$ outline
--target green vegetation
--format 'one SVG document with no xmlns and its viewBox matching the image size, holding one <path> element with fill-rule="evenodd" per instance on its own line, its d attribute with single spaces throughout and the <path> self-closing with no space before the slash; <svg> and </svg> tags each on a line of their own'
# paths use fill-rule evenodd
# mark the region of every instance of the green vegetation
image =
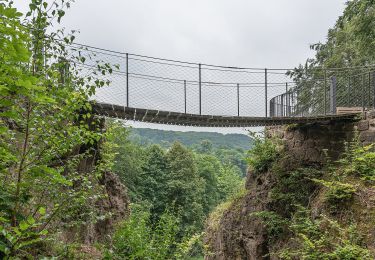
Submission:
<svg viewBox="0 0 375 260">
<path fill-rule="evenodd" d="M 87 100 L 96 88 L 106 83 L 93 77 L 85 80 L 79 77 L 76 67 L 72 66 L 70 77 L 66 76 L 66 61 L 68 56 L 65 47 L 70 45 L 75 36 L 71 35 L 65 36 L 61 30 L 50 35 L 44 33 L 56 17 L 59 23 L 64 14 L 63 7 L 69 5 L 69 1 L 51 6 L 46 2 L 39 0 L 30 1 L 30 10 L 26 15 L 27 19 L 21 23 L 22 14 L 12 7 L 12 1 L 0 1 L 0 142 L 0 178 L 2 182 L 0 189 L 0 258 L 31 258 L 52 235 L 67 226 L 78 226 L 88 222 L 95 222 L 96 218 L 100 217 L 93 207 L 93 196 L 100 197 L 102 193 L 98 184 L 98 180 L 106 164 L 103 160 L 100 167 L 94 167 L 85 173 L 77 171 L 81 160 L 90 158 L 90 150 L 74 153 L 75 148 L 90 145 L 94 146 L 103 135 L 97 129 L 97 121 L 91 117 L 90 111 L 91 107 Z M 106 66 L 98 62 L 98 67 L 103 74 L 110 73 L 110 65 Z M 70 58 L 74 60 L 81 58 L 71 54 Z"/>
<path fill-rule="evenodd" d="M 186 147 L 178 142 L 165 146 L 170 139 L 166 139 L 163 145 L 141 145 L 129 137 L 131 130 L 116 122 L 107 122 L 106 133 L 102 132 L 103 122 L 92 115 L 89 99 L 96 89 L 110 83 L 99 78 L 113 71 L 109 64 L 91 60 L 96 65 L 91 74 L 81 73 L 82 68 L 75 63 L 85 63 L 90 57 L 83 57 L 80 51 L 70 47 L 75 35 L 64 35 L 63 31 L 50 32 L 52 23 L 56 18 L 59 23 L 72 1 L 56 1 L 52 6 L 41 0 L 31 0 L 26 19 L 21 21 L 23 15 L 14 8 L 12 1 L 2 0 L 0 6 L 0 172 L 0 258 L 11 259 L 54 257 L 70 259 L 100 257 L 112 259 L 180 259 L 188 257 L 200 257 L 203 249 L 201 239 L 205 218 L 216 205 L 241 189 L 246 164 L 242 159 L 244 152 L 243 147 L 248 147 L 250 139 L 241 135 L 224 136 L 217 134 L 204 134 L 215 143 L 203 140 L 198 144 L 193 136 L 194 147 Z M 102 180 L 107 172 L 116 172 L 127 188 L 133 204 L 131 217 L 118 224 L 115 233 L 94 246 L 83 245 L 86 233 L 98 223 L 104 224 L 111 220 L 111 213 L 98 209 L 108 197 Z M 233 145 L 228 148 L 229 141 Z"/>
<path fill-rule="evenodd" d="M 326 259 L 330 260 L 341 259 L 365 259 L 373 259 L 369 250 L 365 248 L 360 234 L 356 231 L 356 227 L 352 225 L 348 227 L 341 226 L 337 221 L 331 219 L 326 216 L 322 216 L 318 219 L 312 219 L 309 212 L 304 208 L 300 208 L 295 214 L 291 222 L 290 226 L 297 243 L 299 244 L 299 247 L 295 249 L 286 249 L 279 252 L 279 257 L 282 259 L 295 259 L 295 257 L 303 259 Z"/>
<path fill-rule="evenodd" d="M 251 166 L 255 173 L 267 171 L 272 164 L 277 158 L 281 154 L 278 150 L 277 140 L 274 140 L 267 138 L 254 137 L 254 144 L 253 149 L 249 150 L 247 160 L 250 166 Z"/>
<path fill-rule="evenodd" d="M 201 143 L 207 141 L 210 143 L 210 148 L 238 149 L 246 150 L 250 149 L 252 141 L 248 135 L 240 134 L 223 134 L 212 132 L 190 132 L 170 131 L 153 129 L 141 128 L 134 128 L 130 136 L 131 140 L 142 145 L 159 144 L 166 148 L 172 145 L 176 141 L 177 141 L 189 147 L 200 146 Z"/>
<path fill-rule="evenodd" d="M 328 202 L 333 204 L 334 205 L 338 205 L 336 204 L 342 203 L 351 199 L 356 191 L 356 189 L 353 184 L 338 182 L 340 181 L 331 181 L 317 180 L 313 180 L 316 182 L 322 185 L 327 188 L 327 192 L 325 194 L 325 198 Z"/>
<path fill-rule="evenodd" d="M 143 146 L 133 142 L 129 136 L 132 130 L 123 127 L 121 123 L 113 121 L 108 128 L 110 138 L 109 141 L 115 144 L 114 149 L 116 154 L 113 169 L 128 187 L 131 199 L 139 207 L 148 209 L 146 213 L 142 212 L 141 216 L 135 217 L 134 222 L 130 221 L 119 227 L 117 234 L 126 235 L 130 237 L 139 230 L 152 236 L 161 219 L 165 214 L 176 219 L 173 243 L 170 243 L 169 252 L 170 256 L 178 254 L 182 257 L 188 255 L 192 257 L 202 254 L 202 247 L 200 239 L 206 217 L 218 204 L 224 201 L 229 197 L 239 193 L 244 184 L 241 171 L 234 165 L 222 163 L 209 149 L 193 150 L 188 148 L 177 142 L 173 143 L 169 148 L 164 148 L 157 144 L 152 144 L 148 146 Z M 148 249 L 141 248 L 144 257 L 148 254 L 149 258 L 156 259 Z M 121 250 L 123 256 L 131 257 L 137 255 L 128 250 Z M 143 240 L 153 239 L 147 236 L 138 238 Z M 146 219 L 140 222 L 135 219 Z M 144 245 L 152 242 L 143 242 Z"/>
<path fill-rule="evenodd" d="M 359 210 L 356 195 L 357 190 L 371 188 L 368 177 L 373 175 L 367 166 L 375 162 L 374 152 L 368 147 L 362 147 L 355 141 L 348 145 L 347 151 L 342 159 L 336 162 L 330 162 L 322 168 L 306 167 L 286 156 L 278 159 L 269 165 L 276 181 L 271 192 L 271 203 L 273 210 L 256 212 L 251 214 L 260 218 L 266 226 L 270 243 L 278 243 L 283 240 L 292 241 L 293 246 L 283 246 L 278 251 L 270 253 L 284 259 L 373 259 L 372 253 L 366 248 L 365 235 L 368 231 L 357 219 L 369 215 L 370 219 L 375 216 L 370 212 L 361 212 L 362 216 L 351 217 L 351 210 Z M 270 145 L 272 151 L 274 144 L 266 141 L 258 140 L 251 156 L 263 163 L 262 157 L 265 145 Z M 323 213 L 313 216 L 309 210 L 313 209 Z M 267 168 L 263 168 L 263 173 L 267 172 Z M 361 225 L 360 229 L 356 226 L 359 222 Z"/>
<path fill-rule="evenodd" d="M 133 208 L 132 214 L 129 220 L 122 223 L 118 228 L 113 237 L 113 249 L 107 253 L 106 259 L 157 259 L 161 260 L 166 259 L 172 259 L 174 255 L 173 249 L 175 249 L 177 245 L 175 239 L 178 229 L 178 222 L 177 218 L 167 212 L 161 215 L 159 220 L 155 224 L 154 228 L 151 228 L 150 214 L 146 211 Z"/>
<path fill-rule="evenodd" d="M 315 57 L 308 60 L 293 70 L 289 72 L 296 84 L 295 90 L 299 93 L 299 106 L 298 111 L 311 113 L 316 112 L 321 114 L 328 105 L 323 102 L 325 85 L 323 80 L 325 76 L 329 77 L 333 75 L 338 76 L 338 83 L 337 98 L 338 106 L 347 106 L 349 99 L 351 106 L 362 106 L 362 91 L 359 86 L 366 88 L 371 85 L 363 82 L 364 79 L 358 75 L 368 75 L 368 73 L 372 73 L 375 62 L 375 55 L 373 51 L 375 46 L 375 28 L 374 24 L 375 16 L 375 9 L 373 0 L 352 0 L 346 2 L 346 7 L 343 14 L 338 19 L 334 27 L 328 30 L 327 40 L 322 43 L 313 44 L 309 47 L 316 52 Z M 365 100 L 366 106 L 371 107 L 373 102 Z M 335 68 L 353 68 L 349 70 L 338 70 Z M 347 81 L 351 75 L 350 83 Z M 346 86 L 351 85 L 351 90 Z M 373 91 L 367 88 L 365 91 Z"/>
<path fill-rule="evenodd" d="M 256 177 L 271 175 L 275 183 L 267 196 L 269 209 L 252 214 L 262 220 L 268 231 L 269 243 L 282 244 L 280 249 L 270 253 L 284 259 L 373 259 L 368 240 L 375 217 L 371 199 L 364 208 L 362 202 L 374 195 L 375 155 L 372 145 L 363 148 L 356 142 L 350 143 L 342 159 L 324 166 L 300 164 L 283 153 L 277 140 L 247 137 L 243 135 L 223 135 L 212 133 L 187 133 L 125 128 L 121 122 L 106 121 L 106 133 L 102 132 L 103 122 L 93 116 L 89 100 L 96 89 L 110 83 L 99 79 L 112 71 L 111 65 L 95 60 L 95 69 L 83 78 L 81 69 L 75 62 L 84 63 L 88 57 L 83 57 L 79 51 L 69 51 L 75 36 L 51 29 L 54 20 L 60 23 L 72 0 L 54 1 L 53 6 L 42 0 L 31 0 L 25 20 L 9 0 L 0 0 L 0 180 L 0 258 L 5 259 L 89 259 L 94 258 L 117 259 L 200 259 L 205 248 L 201 239 L 206 219 L 210 216 L 209 229 L 219 229 L 222 214 L 229 210 L 240 211 L 239 203 L 249 194 L 244 188 L 244 177 L 248 161 Z M 369 0 L 354 0 L 348 2 L 345 12 L 330 32 L 326 43 L 312 46 L 317 50 L 316 58 L 291 73 L 294 79 L 303 83 L 303 78 L 317 78 L 315 67 L 335 67 L 374 64 L 375 15 L 374 2 Z M 92 238 L 90 250 L 84 250 L 85 232 L 99 223 L 103 225 L 113 219 L 112 213 L 100 211 L 97 207 L 105 201 L 111 203 L 102 181 L 105 174 L 113 171 L 127 188 L 132 204 L 130 217 L 119 222 L 104 240 L 98 241 Z"/>
<path fill-rule="evenodd" d="M 133 128 L 129 136 L 129 140 L 143 146 L 148 146 L 152 144 L 157 144 L 165 148 L 169 148 L 176 141 L 181 143 L 198 153 L 209 154 L 219 159 L 224 165 L 237 166 L 242 171 L 242 175 L 245 176 L 247 171 L 246 152 L 251 148 L 253 141 L 251 137 L 243 134 L 225 134 L 206 132 L 187 132 L 171 131 L 137 128 Z"/>
</svg>

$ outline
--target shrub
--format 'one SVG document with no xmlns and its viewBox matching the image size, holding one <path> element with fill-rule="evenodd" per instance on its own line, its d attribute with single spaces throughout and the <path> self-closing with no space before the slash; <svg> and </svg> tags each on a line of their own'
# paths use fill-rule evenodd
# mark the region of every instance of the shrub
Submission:
<svg viewBox="0 0 375 260">
<path fill-rule="evenodd" d="M 347 149 L 345 158 L 340 161 L 345 167 L 344 169 L 346 174 L 352 174 L 356 175 L 360 177 L 364 180 L 371 181 L 375 181 L 375 152 L 372 151 L 374 144 L 368 146 L 362 147 L 356 143 L 352 143 Z"/>
<path fill-rule="evenodd" d="M 293 213 L 296 209 L 296 205 L 301 205 L 306 206 L 308 203 L 311 195 L 318 185 L 310 179 L 320 177 L 323 172 L 314 168 L 300 168 L 293 171 L 286 171 L 283 169 L 276 171 L 276 175 L 277 179 L 275 186 L 271 191 L 271 197 L 274 203 L 276 208 L 281 209 L 288 216 Z M 276 168 L 274 166 L 273 170 Z"/>
<path fill-rule="evenodd" d="M 365 260 L 373 259 L 368 249 L 363 246 L 361 237 L 356 231 L 355 226 L 349 225 L 348 227 L 342 226 L 337 222 L 325 216 L 315 219 L 311 219 L 309 211 L 302 207 L 300 207 L 293 217 L 292 222 L 291 229 L 294 234 L 295 240 L 295 247 L 284 249 L 276 254 L 282 259 L 309 259 L 316 260 L 320 259 L 335 260 L 354 260 L 358 259 Z"/>
<path fill-rule="evenodd" d="M 326 201 L 333 205 L 335 205 L 339 203 L 349 201 L 353 196 L 356 191 L 356 189 L 354 185 L 348 183 L 344 183 L 337 181 L 326 181 L 322 180 L 314 179 L 314 181 L 324 186 L 328 189 L 326 193 L 325 192 L 325 197 Z"/>
<path fill-rule="evenodd" d="M 107 259 L 161 259 L 171 259 L 173 255 L 176 246 L 175 239 L 178 229 L 178 222 L 177 218 L 167 212 L 162 215 L 154 227 L 151 226 L 150 221 L 150 212 L 139 209 L 135 209 L 132 213 L 130 219 L 122 223 L 114 234 L 112 251 L 107 253 Z"/>
<path fill-rule="evenodd" d="M 248 155 L 247 160 L 249 164 L 254 170 L 257 173 L 264 172 L 268 170 L 273 162 L 275 161 L 280 153 L 279 149 L 279 145 L 275 139 L 255 137 L 253 134 L 254 138 L 254 144 L 251 150 L 248 151 Z"/>
<path fill-rule="evenodd" d="M 263 222 L 267 229 L 268 238 L 272 241 L 273 239 L 280 238 L 285 232 L 287 228 L 288 223 L 289 223 L 287 219 L 284 218 L 275 212 L 271 211 L 258 211 L 260 212 L 255 212 L 250 215 L 255 216 L 261 218 Z"/>
</svg>

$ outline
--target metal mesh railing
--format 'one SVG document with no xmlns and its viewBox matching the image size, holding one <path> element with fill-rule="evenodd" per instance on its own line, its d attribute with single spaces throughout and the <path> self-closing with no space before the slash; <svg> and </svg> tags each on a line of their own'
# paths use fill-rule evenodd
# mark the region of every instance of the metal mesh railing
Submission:
<svg viewBox="0 0 375 260">
<path fill-rule="evenodd" d="M 315 71 L 308 76 L 292 77 L 288 74 L 289 69 L 269 69 L 226 67 L 156 58 L 133 54 L 115 52 L 87 46 L 78 46 L 73 50 L 88 58 L 83 66 L 82 73 L 90 74 L 90 70 L 95 70 L 97 65 L 94 60 L 99 60 L 113 65 L 117 65 L 112 74 L 100 75 L 101 78 L 110 81 L 110 85 L 97 89 L 94 99 L 99 102 L 136 108 L 151 109 L 192 114 L 251 117 L 294 117 L 336 114 L 336 107 L 361 107 L 366 108 L 375 106 L 375 67 L 322 70 Z"/>
<path fill-rule="evenodd" d="M 319 77 L 315 76 L 309 79 L 303 79 L 295 81 L 295 87 L 282 94 L 275 97 L 270 100 L 271 110 L 271 116 L 278 117 L 291 117 L 302 116 L 307 117 L 311 116 L 332 115 L 336 114 L 339 108 L 343 108 L 365 111 L 366 109 L 375 108 L 375 69 L 372 67 L 354 68 L 330 70 L 322 70 Z"/>
</svg>

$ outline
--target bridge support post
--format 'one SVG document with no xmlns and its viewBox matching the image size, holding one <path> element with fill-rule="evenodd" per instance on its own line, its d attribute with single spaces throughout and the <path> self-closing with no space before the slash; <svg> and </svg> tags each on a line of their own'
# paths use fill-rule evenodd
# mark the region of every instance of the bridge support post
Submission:
<svg viewBox="0 0 375 260">
<path fill-rule="evenodd" d="M 327 72 L 328 71 L 324 70 L 324 115 L 328 114 L 327 113 Z"/>
<path fill-rule="evenodd" d="M 285 88 L 286 86 L 285 99 L 285 104 L 286 102 L 285 107 L 286 105 L 285 110 L 285 116 L 288 117 L 289 115 L 290 97 L 288 91 L 288 82 L 286 82 Z"/>
<path fill-rule="evenodd" d="M 362 84 L 361 93 L 362 91 L 361 97 L 362 101 L 361 102 L 362 108 L 363 110 L 362 109 L 363 113 L 365 110 L 365 74 L 362 74 Z"/>
<path fill-rule="evenodd" d="M 129 68 L 128 70 L 129 64 L 128 53 L 126 53 L 126 106 L 129 107 Z"/>
<path fill-rule="evenodd" d="M 350 96 L 351 92 L 350 94 L 351 90 L 350 92 L 351 86 L 351 79 L 349 75 L 348 77 L 348 82 L 347 97 L 347 105 L 349 108 L 350 104 Z"/>
<path fill-rule="evenodd" d="M 202 76 L 201 73 L 201 64 L 199 64 L 199 112 L 200 116 L 202 113 L 202 109 L 201 96 L 202 83 L 201 76 Z"/>
<path fill-rule="evenodd" d="M 330 95 L 330 113 L 332 114 L 336 114 L 336 104 L 337 106 L 336 99 L 336 93 L 337 81 L 336 76 L 334 76 L 331 78 Z"/>
<path fill-rule="evenodd" d="M 369 72 L 368 75 L 368 88 L 366 92 L 367 100 L 366 104 L 369 109 L 371 106 L 371 72 Z"/>
<path fill-rule="evenodd" d="M 373 71 L 372 76 L 373 92 L 374 90 L 373 101 L 373 107 L 375 110 L 375 71 Z"/>
<path fill-rule="evenodd" d="M 239 99 L 240 95 L 239 93 L 240 89 L 239 88 L 239 84 L 237 84 L 237 115 L 239 118 L 240 114 L 240 103 Z"/>
<path fill-rule="evenodd" d="M 268 81 L 267 75 L 268 77 L 267 72 L 267 67 L 265 70 L 265 116 L 267 119 L 268 115 L 268 100 L 267 93 L 268 95 L 267 91 Z"/>
<path fill-rule="evenodd" d="M 187 94 L 186 87 L 186 80 L 184 80 L 184 112 L 186 115 L 187 111 L 187 99 L 186 92 Z"/>
</svg>

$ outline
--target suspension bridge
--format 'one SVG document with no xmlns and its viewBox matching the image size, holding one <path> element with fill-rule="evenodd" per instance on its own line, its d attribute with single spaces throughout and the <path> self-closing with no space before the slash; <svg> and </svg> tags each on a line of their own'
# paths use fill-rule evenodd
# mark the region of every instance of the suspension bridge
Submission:
<svg viewBox="0 0 375 260">
<path fill-rule="evenodd" d="M 357 117 L 358 113 L 375 107 L 375 66 L 325 69 L 321 68 L 274 69 L 230 67 L 180 61 L 119 52 L 83 45 L 77 45 L 80 54 L 116 66 L 111 74 L 101 75 L 101 79 L 110 81 L 109 85 L 98 89 L 93 99 L 93 111 L 98 115 L 122 119 L 161 124 L 213 127 L 240 127 L 261 126 L 316 122 L 331 120 L 352 120 Z M 82 71 L 88 74 L 97 67 L 95 63 L 86 62 L 82 67 Z"/>
</svg>

